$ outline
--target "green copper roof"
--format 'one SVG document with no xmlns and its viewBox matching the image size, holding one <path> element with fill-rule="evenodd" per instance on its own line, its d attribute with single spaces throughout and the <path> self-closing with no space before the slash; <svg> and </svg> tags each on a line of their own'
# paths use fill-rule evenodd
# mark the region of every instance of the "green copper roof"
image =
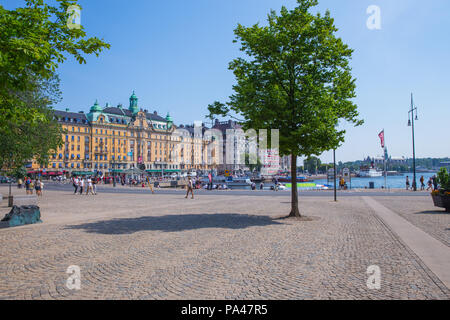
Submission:
<svg viewBox="0 0 450 320">
<path fill-rule="evenodd" d="M 99 106 L 98 101 L 96 100 L 94 105 L 91 107 L 90 112 L 102 112 L 103 109 Z"/>
<path fill-rule="evenodd" d="M 130 103 L 129 110 L 134 114 L 135 114 L 139 111 L 138 104 L 138 100 L 137 95 L 136 97 L 134 90 L 133 93 L 130 98 Z"/>
</svg>

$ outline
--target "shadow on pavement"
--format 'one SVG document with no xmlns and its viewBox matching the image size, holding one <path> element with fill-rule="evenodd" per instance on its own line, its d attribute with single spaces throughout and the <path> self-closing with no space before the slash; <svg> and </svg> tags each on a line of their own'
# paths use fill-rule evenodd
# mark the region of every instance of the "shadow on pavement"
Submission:
<svg viewBox="0 0 450 320">
<path fill-rule="evenodd" d="M 141 231 L 152 231 L 175 232 L 205 228 L 238 229 L 243 229 L 256 226 L 279 225 L 283 223 L 275 222 L 272 218 L 265 216 L 255 216 L 235 214 L 187 214 L 185 215 L 169 215 L 163 216 L 128 218 L 114 219 L 94 222 L 68 226 L 64 229 L 77 229 L 84 230 L 89 233 L 110 234 L 130 234 Z"/>
<path fill-rule="evenodd" d="M 445 211 L 445 208 L 444 211 L 439 210 L 429 211 L 416 212 L 415 214 L 429 214 L 438 215 L 442 214 L 446 215 L 450 215 L 450 213 Z"/>
</svg>

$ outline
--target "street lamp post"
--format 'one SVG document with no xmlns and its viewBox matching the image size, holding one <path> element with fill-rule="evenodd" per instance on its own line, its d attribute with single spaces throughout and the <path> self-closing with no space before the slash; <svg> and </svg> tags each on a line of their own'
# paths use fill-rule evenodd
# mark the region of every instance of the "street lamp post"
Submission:
<svg viewBox="0 0 450 320">
<path fill-rule="evenodd" d="M 412 133 L 413 153 L 413 179 L 412 186 L 414 191 L 417 191 L 416 176 L 415 145 L 415 140 L 414 121 L 418 120 L 417 111 L 417 107 L 414 106 L 413 98 L 413 94 L 411 92 L 411 108 L 408 113 L 408 126 L 412 126 Z M 415 114 L 414 116 L 414 112 L 415 110 Z"/>
<path fill-rule="evenodd" d="M 336 154 L 335 156 L 336 149 L 333 149 L 333 157 L 334 173 L 334 200 L 336 203 L 337 199 L 337 193 L 336 180 L 337 176 L 336 165 Z"/>
<path fill-rule="evenodd" d="M 116 187 L 116 174 L 115 176 L 116 170 L 116 161 L 115 156 L 114 154 L 113 165 L 113 187 Z"/>
</svg>

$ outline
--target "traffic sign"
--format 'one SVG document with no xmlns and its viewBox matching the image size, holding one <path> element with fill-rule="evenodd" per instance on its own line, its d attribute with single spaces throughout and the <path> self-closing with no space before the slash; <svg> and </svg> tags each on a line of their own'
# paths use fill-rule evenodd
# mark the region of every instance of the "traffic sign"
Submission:
<svg viewBox="0 0 450 320">
<path fill-rule="evenodd" d="M 225 176 L 228 177 L 230 176 L 230 171 L 229 170 L 225 170 Z"/>
<path fill-rule="evenodd" d="M 346 182 L 350 182 L 351 178 L 350 172 L 349 168 L 344 168 L 343 171 L 343 177 L 345 181 Z"/>
</svg>

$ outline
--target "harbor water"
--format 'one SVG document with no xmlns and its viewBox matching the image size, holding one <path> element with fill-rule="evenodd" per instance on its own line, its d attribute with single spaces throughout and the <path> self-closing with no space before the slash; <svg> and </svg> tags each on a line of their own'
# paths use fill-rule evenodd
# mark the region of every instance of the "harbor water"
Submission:
<svg viewBox="0 0 450 320">
<path fill-rule="evenodd" d="M 369 183 L 372 182 L 374 183 L 374 187 L 377 189 L 384 187 L 385 183 L 385 178 L 383 175 L 382 177 L 368 178 L 364 178 L 352 177 L 351 183 L 347 183 L 348 187 L 360 189 L 369 188 Z M 406 178 L 408 175 L 410 182 L 410 187 L 412 187 L 413 173 L 406 173 L 396 176 L 387 176 L 387 188 L 394 189 L 406 188 Z M 429 178 L 437 173 L 416 173 L 417 187 L 420 188 L 420 179 L 422 175 L 424 177 L 424 181 L 426 188 L 428 187 L 427 183 L 428 183 Z M 314 183 L 321 185 L 329 185 L 333 186 L 333 180 L 329 181 L 326 179 L 314 180 Z M 336 183 L 339 187 L 339 178 Z"/>
<path fill-rule="evenodd" d="M 384 188 L 385 182 L 385 176 L 380 177 L 368 178 L 352 177 L 350 183 L 347 183 L 348 188 L 355 189 L 369 189 L 370 182 L 374 182 L 374 188 L 379 189 Z M 406 178 L 408 175 L 410 182 L 410 187 L 412 187 L 413 173 L 405 173 L 400 175 L 387 177 L 387 189 L 406 189 Z M 311 190 L 322 189 L 317 186 L 323 185 L 327 185 L 331 188 L 333 188 L 333 180 L 321 179 L 317 179 L 312 182 L 298 184 L 298 190 Z M 420 176 L 424 177 L 425 188 L 427 188 L 429 178 L 438 173 L 416 173 L 417 183 L 417 188 L 420 188 Z M 243 189 L 247 190 L 251 190 L 250 186 L 234 186 L 229 189 L 241 190 Z M 274 183 L 264 183 L 264 189 L 269 189 Z M 283 183 L 290 191 L 291 183 Z M 339 187 L 339 175 L 336 182 L 338 189 Z M 259 184 L 257 184 L 257 189 L 259 189 Z"/>
</svg>

